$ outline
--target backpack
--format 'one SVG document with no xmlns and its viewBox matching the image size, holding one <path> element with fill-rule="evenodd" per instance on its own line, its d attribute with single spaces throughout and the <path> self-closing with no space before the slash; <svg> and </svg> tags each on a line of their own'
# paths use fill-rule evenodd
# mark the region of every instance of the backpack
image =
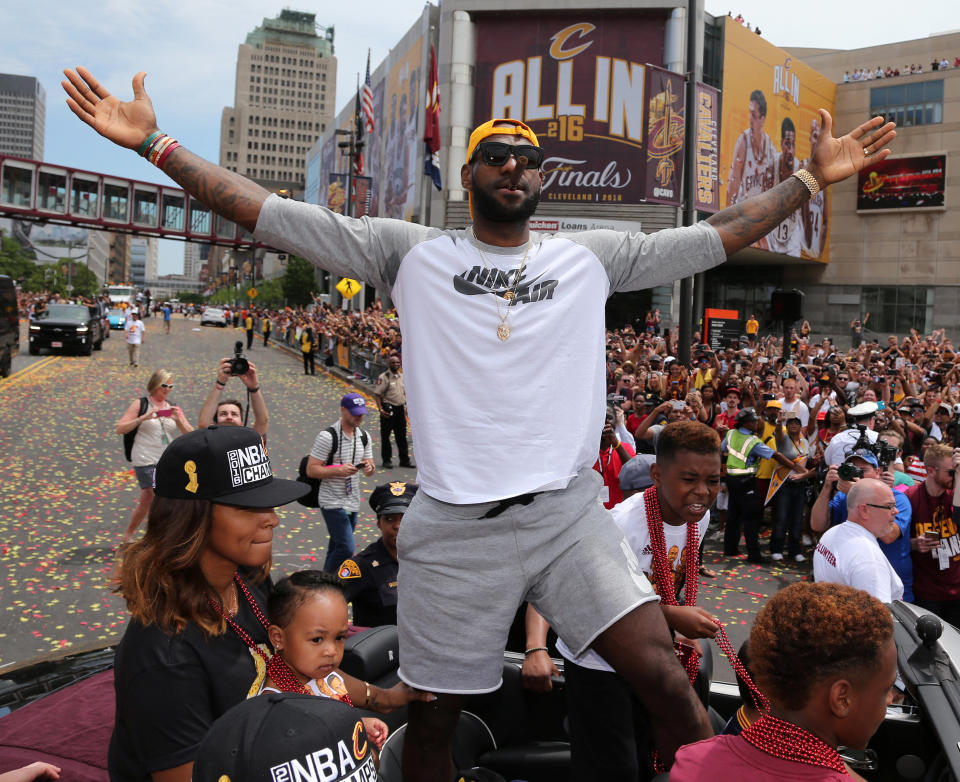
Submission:
<svg viewBox="0 0 960 782">
<path fill-rule="evenodd" d="M 125 458 L 128 462 L 132 460 L 132 450 L 134 442 L 139 426 L 139 425 L 129 432 L 122 435 Z M 147 397 L 140 397 L 140 406 L 138 416 L 142 415 L 147 411 L 148 403 Z"/>
<path fill-rule="evenodd" d="M 322 479 L 315 478 L 308 476 L 306 471 L 310 456 L 309 454 L 301 458 L 298 469 L 298 481 L 305 483 L 310 486 L 310 491 L 296 501 L 303 506 L 313 508 L 319 507 L 318 492 Z M 328 466 L 332 464 L 333 457 L 338 447 L 338 436 L 334 426 L 330 426 L 325 431 L 330 434 L 332 440 L 330 450 L 323 465 Z M 368 443 L 368 434 L 360 428 L 361 443 L 365 450 Z"/>
</svg>

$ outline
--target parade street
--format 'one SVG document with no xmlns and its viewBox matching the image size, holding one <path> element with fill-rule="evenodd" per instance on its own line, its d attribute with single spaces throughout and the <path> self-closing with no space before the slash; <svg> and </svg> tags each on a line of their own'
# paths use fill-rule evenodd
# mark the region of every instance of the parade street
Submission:
<svg viewBox="0 0 960 782">
<path fill-rule="evenodd" d="M 27 356 L 25 337 L 22 354 L 14 361 L 14 375 L 0 382 L 0 465 L 3 490 L 0 494 L 0 670 L 39 658 L 76 652 L 119 641 L 127 617 L 124 602 L 110 590 L 120 539 L 139 494 L 131 464 L 124 459 L 121 438 L 114 432 L 115 423 L 132 400 L 144 394 L 146 381 L 154 369 L 167 368 L 174 376 L 170 402 L 182 407 L 191 423 L 196 424 L 200 407 L 214 380 L 218 359 L 230 355 L 242 331 L 212 327 L 175 315 L 170 336 L 164 334 L 160 318 L 149 318 L 139 369 L 129 367 L 123 333 L 116 331 L 93 356 Z M 297 356 L 258 340 L 247 354 L 256 366 L 270 417 L 268 445 L 275 475 L 295 479 L 300 458 L 309 451 L 316 434 L 339 417 L 339 399 L 352 387 L 319 369 L 316 377 L 305 377 Z M 809 566 L 758 566 L 719 557 L 712 527 L 704 559 L 718 577 L 701 580 L 699 603 L 724 622 L 735 647 L 744 639 L 754 613 L 778 590 L 801 577 L 809 578 Z M 273 577 L 298 569 L 322 567 L 328 537 L 320 512 L 294 504 L 278 509 L 280 521 L 274 543 Z M 365 424 L 373 439 L 377 473 L 361 480 L 364 495 L 357 532 L 358 549 L 375 539 L 378 533 L 366 499 L 373 487 L 389 480 L 414 480 L 412 469 L 381 470 L 377 413 L 370 413 Z M 245 399 L 243 384 L 232 379 L 223 395 Z M 716 662 L 717 678 L 733 681 L 728 665 Z"/>
</svg>

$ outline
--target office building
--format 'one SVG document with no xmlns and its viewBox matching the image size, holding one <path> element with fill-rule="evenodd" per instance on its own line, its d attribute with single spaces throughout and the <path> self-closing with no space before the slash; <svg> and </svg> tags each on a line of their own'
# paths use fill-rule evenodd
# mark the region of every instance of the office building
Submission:
<svg viewBox="0 0 960 782">
<path fill-rule="evenodd" d="M 284 190 L 297 197 L 303 191 L 305 176 L 305 157 L 311 146 L 333 119 L 336 90 L 336 60 L 334 56 L 333 28 L 318 28 L 314 14 L 285 9 L 275 18 L 266 20 L 248 35 L 238 51 L 234 105 L 223 110 L 221 124 L 220 164 L 253 179 L 274 192 Z"/>
<path fill-rule="evenodd" d="M 133 236 L 128 239 L 130 270 L 130 279 L 133 285 L 144 288 L 147 280 L 153 280 L 157 278 L 158 257 L 158 240 L 154 238 L 144 238 Z"/>
<path fill-rule="evenodd" d="M 44 88 L 35 77 L 6 74 L 0 74 L 0 153 L 36 160 L 43 160 L 44 147 L 45 107 L 46 96 Z"/>
</svg>

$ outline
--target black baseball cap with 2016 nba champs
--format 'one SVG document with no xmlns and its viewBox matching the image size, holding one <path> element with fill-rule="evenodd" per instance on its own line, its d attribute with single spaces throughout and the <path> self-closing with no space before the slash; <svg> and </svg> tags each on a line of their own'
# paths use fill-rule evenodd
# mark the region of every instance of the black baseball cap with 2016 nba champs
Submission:
<svg viewBox="0 0 960 782">
<path fill-rule="evenodd" d="M 298 780 L 323 780 L 327 782 L 370 782 L 378 779 L 372 743 L 368 739 L 358 711 L 342 702 L 317 696 L 292 693 L 267 693 L 246 700 L 229 710 L 216 720 L 198 749 L 193 769 L 193 780 L 205 782 L 294 782 Z"/>
<path fill-rule="evenodd" d="M 285 505 L 306 494 L 311 488 L 303 482 L 274 478 L 266 447 L 260 435 L 251 428 L 234 426 L 211 426 L 178 437 L 166 448 L 158 462 L 154 479 L 154 492 L 159 497 L 186 500 L 203 500 L 240 507 L 267 508 Z"/>
</svg>

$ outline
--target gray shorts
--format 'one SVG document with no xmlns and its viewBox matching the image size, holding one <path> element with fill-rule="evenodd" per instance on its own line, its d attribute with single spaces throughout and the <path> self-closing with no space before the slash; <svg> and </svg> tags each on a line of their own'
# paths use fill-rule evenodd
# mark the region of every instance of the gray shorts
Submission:
<svg viewBox="0 0 960 782">
<path fill-rule="evenodd" d="M 438 693 L 485 693 L 500 687 L 507 632 L 522 601 L 529 600 L 577 655 L 589 646 L 596 636 L 639 605 L 657 598 L 618 527 L 597 499 L 602 480 L 597 472 L 587 467 L 563 490 L 540 493 L 530 505 L 515 505 L 493 518 L 479 518 L 498 503 L 453 506 L 417 492 L 404 516 L 399 535 L 398 618 L 400 648 L 399 675 L 410 686 Z"/>
<path fill-rule="evenodd" d="M 156 465 L 149 465 L 145 466 L 135 466 L 134 468 L 140 489 L 149 489 L 153 488 L 154 482 L 154 474 L 156 469 Z"/>
</svg>

